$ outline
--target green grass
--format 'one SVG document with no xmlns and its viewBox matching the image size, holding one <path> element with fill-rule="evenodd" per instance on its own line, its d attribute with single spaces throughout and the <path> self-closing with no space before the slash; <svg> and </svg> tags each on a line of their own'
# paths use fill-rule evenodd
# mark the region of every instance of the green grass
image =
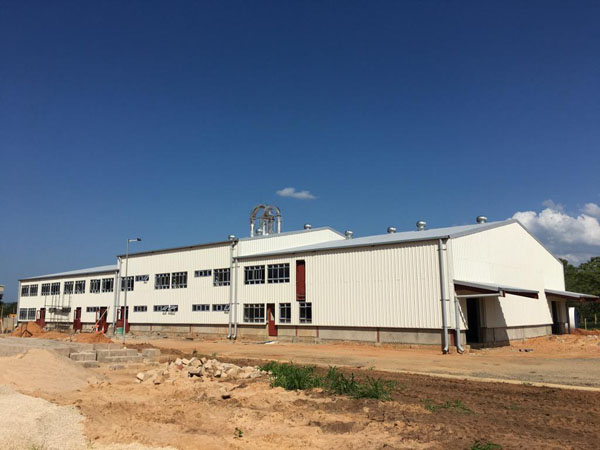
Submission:
<svg viewBox="0 0 600 450">
<path fill-rule="evenodd" d="M 482 441 L 477 441 L 472 445 L 471 450 L 500 450 L 503 448 L 501 445 L 490 442 L 483 443 Z"/>
<path fill-rule="evenodd" d="M 349 377 L 345 375 L 335 367 L 330 367 L 326 375 L 322 377 L 317 374 L 314 366 L 301 366 L 285 363 L 271 362 L 260 368 L 270 373 L 271 385 L 275 387 L 279 386 L 289 390 L 302 390 L 322 387 L 325 391 L 335 395 L 343 395 L 355 398 L 370 398 L 382 400 L 391 400 L 391 394 L 397 387 L 395 382 L 367 376 L 364 381 L 357 380 L 352 372 Z"/>
<path fill-rule="evenodd" d="M 452 409 L 459 413 L 466 414 L 474 414 L 474 411 L 467 407 L 463 402 L 459 400 L 449 401 L 439 404 L 434 403 L 432 400 L 425 400 L 424 407 L 428 410 L 432 412 L 437 412 L 446 409 Z"/>
</svg>

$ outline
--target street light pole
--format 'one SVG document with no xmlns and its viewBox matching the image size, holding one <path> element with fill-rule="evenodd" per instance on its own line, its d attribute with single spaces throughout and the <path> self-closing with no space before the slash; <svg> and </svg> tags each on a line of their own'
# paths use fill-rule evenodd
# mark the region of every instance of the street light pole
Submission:
<svg viewBox="0 0 600 450">
<path fill-rule="evenodd" d="M 138 238 L 130 239 L 128 238 L 126 242 L 126 251 L 125 274 L 125 278 L 121 280 L 121 287 L 123 287 L 123 280 L 125 280 L 127 284 L 124 287 L 124 307 L 121 314 L 122 316 L 123 326 L 122 331 L 123 343 L 125 345 L 127 324 L 128 321 L 127 306 L 128 278 L 128 265 L 129 243 L 132 242 L 140 242 L 142 238 Z"/>
</svg>

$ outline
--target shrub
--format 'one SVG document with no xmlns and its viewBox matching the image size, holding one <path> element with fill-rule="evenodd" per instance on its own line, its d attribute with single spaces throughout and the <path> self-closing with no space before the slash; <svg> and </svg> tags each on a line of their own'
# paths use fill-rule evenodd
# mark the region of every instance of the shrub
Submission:
<svg viewBox="0 0 600 450">
<path fill-rule="evenodd" d="M 292 363 L 279 363 L 273 361 L 260 368 L 263 370 L 270 372 L 271 386 L 276 387 L 282 387 L 287 390 L 302 390 L 309 389 L 321 386 L 322 382 L 321 378 L 316 374 L 314 366 L 297 366 Z"/>
</svg>

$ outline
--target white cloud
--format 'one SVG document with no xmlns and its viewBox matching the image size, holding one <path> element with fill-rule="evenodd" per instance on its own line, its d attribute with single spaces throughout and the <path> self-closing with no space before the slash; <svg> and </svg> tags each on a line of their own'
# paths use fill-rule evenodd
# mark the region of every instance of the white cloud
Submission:
<svg viewBox="0 0 600 450">
<path fill-rule="evenodd" d="M 556 255 L 567 259 L 574 264 L 579 264 L 586 261 L 592 256 L 600 256 L 600 223 L 596 217 L 600 217 L 600 207 L 592 203 L 586 204 L 580 215 L 570 215 L 565 211 L 563 206 L 548 200 L 544 202 L 545 209 L 538 213 L 534 211 L 526 211 L 514 213 L 513 217 L 521 222 L 528 230 L 542 241 Z"/>
<path fill-rule="evenodd" d="M 276 194 L 282 197 L 289 197 L 298 199 L 307 200 L 315 199 L 316 197 L 307 190 L 298 191 L 293 187 L 287 187 L 276 191 Z"/>
<path fill-rule="evenodd" d="M 584 205 L 584 208 L 582 208 L 583 213 L 589 216 L 591 216 L 600 219 L 600 206 L 594 203 L 588 203 Z"/>
</svg>

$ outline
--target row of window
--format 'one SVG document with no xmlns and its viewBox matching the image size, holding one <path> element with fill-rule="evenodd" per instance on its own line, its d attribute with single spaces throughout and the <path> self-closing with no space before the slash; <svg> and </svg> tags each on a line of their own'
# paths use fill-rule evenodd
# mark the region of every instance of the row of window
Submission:
<svg viewBox="0 0 600 450">
<path fill-rule="evenodd" d="M 244 266 L 244 283 L 248 285 L 265 283 L 265 279 L 269 284 L 286 283 L 290 281 L 290 270 L 289 263 L 271 264 L 266 266 L 267 270 L 265 272 L 265 266 Z M 156 273 L 154 286 L 156 290 L 187 288 L 188 272 Z M 229 286 L 231 281 L 230 268 L 212 269 L 194 271 L 194 277 L 208 277 L 213 276 L 213 286 Z M 114 278 L 107 278 L 90 280 L 90 293 L 99 293 L 114 292 Z M 64 282 L 63 294 L 85 294 L 86 280 Z M 121 278 L 121 291 L 134 291 L 134 281 L 148 282 L 150 275 L 138 275 Z M 60 282 L 42 283 L 41 296 L 54 295 L 60 295 Z M 38 284 L 22 285 L 21 290 L 21 297 L 38 296 Z"/>
<path fill-rule="evenodd" d="M 19 311 L 19 320 L 22 321 L 28 321 L 35 320 L 36 318 L 36 308 L 20 308 Z"/>
</svg>

